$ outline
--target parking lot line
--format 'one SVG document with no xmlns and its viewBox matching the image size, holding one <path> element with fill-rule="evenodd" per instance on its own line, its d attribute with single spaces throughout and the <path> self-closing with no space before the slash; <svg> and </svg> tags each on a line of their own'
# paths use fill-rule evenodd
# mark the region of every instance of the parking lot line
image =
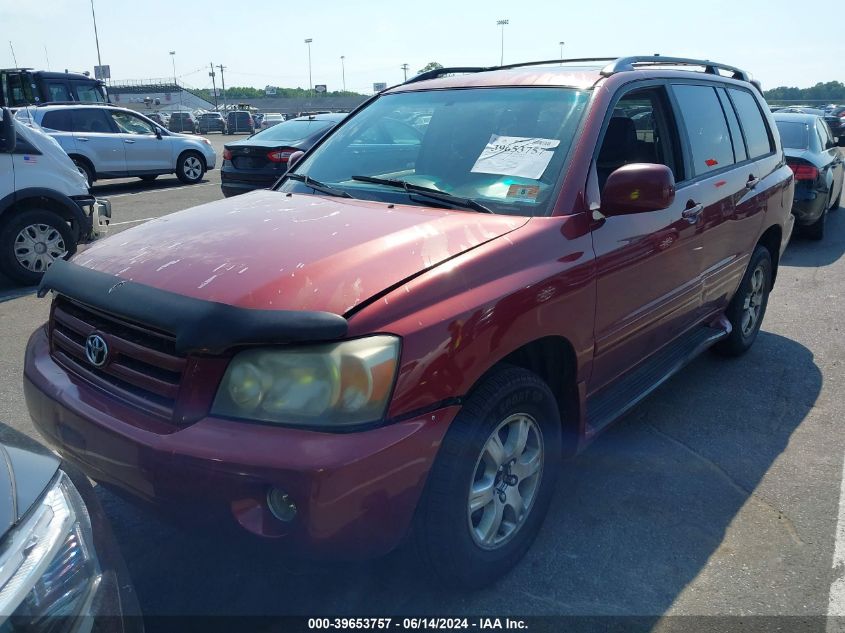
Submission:
<svg viewBox="0 0 845 633">
<path fill-rule="evenodd" d="M 840 481 L 840 493 L 837 524 L 836 525 L 834 551 L 832 565 L 834 576 L 830 589 L 828 613 L 828 633 L 838 633 L 845 630 L 845 624 L 842 620 L 845 615 L 845 460 L 843 460 L 842 477 Z"/>
<path fill-rule="evenodd" d="M 146 218 L 125 221 L 119 222 L 110 222 L 109 226 L 115 226 L 128 224 L 145 222 L 157 218 L 155 217 L 150 217 Z"/>
<path fill-rule="evenodd" d="M 111 199 L 120 197 L 141 195 L 155 193 L 167 193 L 189 188 L 195 188 L 217 184 L 220 183 L 210 182 L 181 186 L 177 187 L 169 187 L 157 189 L 153 189 L 141 191 L 113 194 L 105 194 L 104 197 Z"/>
</svg>

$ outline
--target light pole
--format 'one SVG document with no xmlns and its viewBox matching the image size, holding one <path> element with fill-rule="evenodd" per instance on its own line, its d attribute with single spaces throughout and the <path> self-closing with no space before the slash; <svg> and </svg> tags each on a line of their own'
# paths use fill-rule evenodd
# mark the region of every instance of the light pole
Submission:
<svg viewBox="0 0 845 633">
<path fill-rule="evenodd" d="M 94 27 L 95 35 L 95 40 L 97 51 L 98 61 L 98 65 L 102 66 L 100 54 L 100 50 L 99 46 L 97 26 L 93 0 L 91 0 L 92 15 Z"/>
<path fill-rule="evenodd" d="M 404 80 L 407 81 L 407 71 L 409 67 L 409 66 L 407 63 L 403 63 L 401 67 L 404 73 Z"/>
<path fill-rule="evenodd" d="M 501 50 L 500 65 L 503 65 L 503 59 L 504 37 L 504 26 L 509 24 L 509 20 L 505 19 L 497 20 L 497 25 L 501 26 Z"/>
<path fill-rule="evenodd" d="M 345 63 L 344 65 L 345 56 L 341 54 L 340 58 L 342 67 L 342 77 L 343 91 L 346 92 L 345 75 Z"/>
<path fill-rule="evenodd" d="M 180 100 L 180 106 L 182 103 L 182 93 L 178 85 L 176 74 L 175 63 L 175 59 L 176 51 L 170 51 L 169 53 L 171 57 L 173 70 L 174 85 L 175 85 L 177 92 L 179 92 Z"/>
<path fill-rule="evenodd" d="M 308 62 L 309 84 L 309 92 L 313 92 L 312 78 L 311 63 L 311 44 L 314 38 L 308 38 L 303 41 L 307 45 L 308 51 Z"/>
<path fill-rule="evenodd" d="M 565 43 L 564 41 L 560 41 L 559 43 L 560 47 L 560 55 L 559 59 L 563 60 L 563 48 Z"/>
</svg>

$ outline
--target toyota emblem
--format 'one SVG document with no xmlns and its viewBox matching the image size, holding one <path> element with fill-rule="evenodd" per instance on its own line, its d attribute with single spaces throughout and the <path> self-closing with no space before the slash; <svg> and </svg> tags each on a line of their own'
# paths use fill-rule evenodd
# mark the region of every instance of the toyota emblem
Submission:
<svg viewBox="0 0 845 633">
<path fill-rule="evenodd" d="M 91 335 L 86 339 L 85 348 L 85 354 L 88 361 L 96 367 L 102 367 L 106 362 L 108 355 L 108 347 L 106 342 L 103 337 L 96 333 Z"/>
</svg>

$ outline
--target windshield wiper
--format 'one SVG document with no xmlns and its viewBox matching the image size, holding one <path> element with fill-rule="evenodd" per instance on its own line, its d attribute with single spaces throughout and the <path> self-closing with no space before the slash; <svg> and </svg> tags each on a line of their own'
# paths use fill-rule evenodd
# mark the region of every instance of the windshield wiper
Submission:
<svg viewBox="0 0 845 633">
<path fill-rule="evenodd" d="M 285 177 L 301 182 L 316 191 L 337 197 L 352 198 L 353 196 L 347 192 L 332 187 L 326 184 L 309 177 L 309 176 L 296 173 L 289 173 Z"/>
<path fill-rule="evenodd" d="M 416 194 L 454 206 L 465 209 L 469 209 L 485 213 L 494 213 L 492 210 L 473 199 L 460 197 L 456 196 L 431 188 L 413 184 L 400 179 L 385 179 L 367 176 L 351 176 L 352 180 L 377 184 L 404 189 L 409 194 Z"/>
</svg>

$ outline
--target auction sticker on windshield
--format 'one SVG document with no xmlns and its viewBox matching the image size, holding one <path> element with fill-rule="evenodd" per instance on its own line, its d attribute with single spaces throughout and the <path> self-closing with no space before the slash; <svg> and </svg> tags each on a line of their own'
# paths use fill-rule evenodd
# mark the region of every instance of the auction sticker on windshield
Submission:
<svg viewBox="0 0 845 633">
<path fill-rule="evenodd" d="M 472 168 L 470 172 L 506 175 L 534 179 L 539 179 L 551 160 L 555 149 L 561 141 L 554 139 L 517 137 L 493 134 Z"/>
</svg>

